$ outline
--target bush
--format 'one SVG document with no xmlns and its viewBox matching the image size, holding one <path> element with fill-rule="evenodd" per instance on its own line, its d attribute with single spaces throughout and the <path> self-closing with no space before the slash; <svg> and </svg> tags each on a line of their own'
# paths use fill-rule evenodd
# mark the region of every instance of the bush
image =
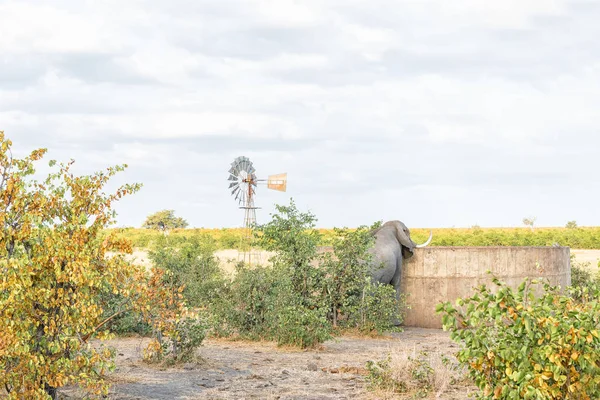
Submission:
<svg viewBox="0 0 600 400">
<path fill-rule="evenodd" d="M 193 237 L 179 246 L 171 244 L 171 237 L 160 237 L 148 255 L 156 267 L 166 270 L 170 272 L 170 281 L 165 284 L 172 286 L 184 285 L 184 297 L 189 305 L 193 307 L 204 307 L 217 299 L 222 293 L 225 280 L 217 259 L 214 257 L 215 243 L 210 236 L 204 235 Z"/>
<path fill-rule="evenodd" d="M 214 322 L 213 331 L 220 335 L 228 335 L 236 334 L 243 338 L 255 340 L 274 340 L 281 345 L 292 345 L 304 348 L 313 347 L 330 338 L 331 329 L 325 317 L 325 310 L 314 307 L 307 307 L 303 304 L 302 297 L 292 290 L 293 284 L 290 276 L 285 270 L 272 267 L 260 267 L 250 268 L 242 263 L 237 266 L 237 272 L 233 281 L 227 291 L 227 296 L 223 297 L 221 302 L 215 303 L 211 308 L 214 315 Z"/>
<path fill-rule="evenodd" d="M 535 298 L 532 289 L 542 284 L 537 281 L 525 280 L 516 291 L 494 278 L 495 292 L 482 285 L 471 298 L 458 299 L 455 306 L 448 302 L 437 306 L 437 311 L 443 315 L 443 328 L 450 331 L 452 339 L 462 344 L 457 356 L 460 363 L 468 369 L 470 375 L 481 390 L 478 399 L 543 399 L 596 398 L 600 397 L 600 304 L 598 300 L 598 291 L 579 300 L 559 292 L 558 288 L 543 284 L 543 294 Z"/>
<path fill-rule="evenodd" d="M 291 304 L 287 305 L 276 311 L 275 317 L 272 321 L 273 331 L 272 337 L 281 345 L 290 345 L 305 348 L 314 347 L 323 342 L 331 338 L 331 326 L 326 317 L 326 310 L 322 308 L 307 308 L 300 304 L 295 304 Z"/>
<path fill-rule="evenodd" d="M 370 228 L 362 227 L 355 230 L 335 229 L 331 241 L 334 247 L 334 254 L 319 255 L 317 251 L 320 234 L 314 227 L 316 219 L 313 214 L 300 212 L 292 200 L 289 206 L 276 206 L 277 210 L 270 222 L 256 228 L 255 238 L 262 247 L 275 252 L 272 267 L 262 267 L 250 268 L 242 264 L 238 265 L 237 272 L 233 281 L 222 293 L 221 300 L 211 306 L 214 322 L 213 333 L 217 335 L 238 334 L 244 338 L 276 340 L 280 344 L 313 347 L 329 338 L 334 328 L 357 328 L 366 333 L 381 333 L 391 327 L 394 321 L 399 323 L 399 308 L 394 289 L 388 285 L 373 285 L 367 277 L 368 248 L 372 243 Z"/>
<path fill-rule="evenodd" d="M 317 256 L 317 246 L 321 237 L 315 227 L 316 218 L 311 212 L 301 213 L 296 207 L 292 199 L 289 206 L 276 205 L 277 212 L 272 215 L 272 220 L 266 224 L 257 227 L 255 231 L 255 237 L 262 248 L 276 253 L 272 260 L 275 267 L 281 269 L 284 275 L 289 275 L 292 283 L 292 291 L 301 297 L 302 303 L 308 307 L 317 306 L 315 297 L 318 292 L 322 273 L 313 263 Z"/>
<path fill-rule="evenodd" d="M 391 285 L 370 282 L 370 278 L 366 279 L 357 308 L 352 307 L 352 311 L 347 323 L 346 327 L 355 327 L 365 334 L 374 333 L 380 335 L 387 331 L 401 329 L 396 326 L 402 324 L 402 311 L 405 307 L 403 295 L 398 302 L 395 290 Z"/>
<path fill-rule="evenodd" d="M 152 331 L 151 325 L 143 317 L 140 313 L 129 308 L 128 298 L 120 294 L 114 294 L 111 289 L 101 292 L 99 301 L 102 306 L 103 312 L 103 320 L 113 317 L 106 323 L 106 328 L 112 332 L 119 335 L 132 334 L 138 334 L 144 336 L 149 335 Z"/>
<path fill-rule="evenodd" d="M 189 361 L 193 356 L 195 351 L 202 343 L 206 335 L 207 328 L 205 319 L 197 315 L 189 315 L 182 318 L 176 322 L 173 332 L 168 336 L 163 336 L 161 332 L 155 332 L 156 336 L 149 346 L 144 352 L 144 360 L 148 362 L 157 362 L 166 361 L 170 364 L 180 362 Z"/>
</svg>

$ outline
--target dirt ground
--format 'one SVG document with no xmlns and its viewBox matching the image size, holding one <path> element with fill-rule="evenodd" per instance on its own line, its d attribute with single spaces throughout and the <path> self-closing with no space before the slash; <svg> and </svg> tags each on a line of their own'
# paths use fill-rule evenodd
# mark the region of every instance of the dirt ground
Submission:
<svg viewBox="0 0 600 400">
<path fill-rule="evenodd" d="M 111 399 L 264 399 L 300 400 L 317 399 L 366 399 L 387 398 L 383 394 L 369 393 L 365 380 L 365 365 L 368 360 L 379 361 L 391 353 L 402 351 L 414 354 L 424 351 L 451 356 L 458 348 L 449 338 L 449 334 L 439 330 L 408 328 L 403 332 L 391 334 L 381 339 L 342 337 L 325 343 L 319 349 L 307 351 L 279 348 L 274 343 L 252 343 L 237 341 L 222 341 L 208 340 L 198 351 L 198 361 L 180 366 L 167 368 L 148 365 L 142 361 L 142 351 L 148 339 L 134 338 L 120 338 L 107 343 L 117 349 L 117 370 L 109 377 L 113 385 L 109 397 Z M 454 400 L 466 399 L 473 388 L 463 386 L 460 390 L 451 388 L 438 398 L 433 392 L 431 398 Z M 84 398 L 74 389 L 61 391 L 62 399 L 73 399 Z"/>
</svg>

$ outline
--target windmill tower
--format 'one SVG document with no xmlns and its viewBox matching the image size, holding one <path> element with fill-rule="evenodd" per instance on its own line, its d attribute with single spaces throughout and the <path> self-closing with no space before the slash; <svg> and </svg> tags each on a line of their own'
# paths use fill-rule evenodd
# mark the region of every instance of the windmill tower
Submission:
<svg viewBox="0 0 600 400">
<path fill-rule="evenodd" d="M 243 251 L 240 255 L 239 259 L 250 265 L 253 263 L 260 263 L 260 253 L 251 249 L 252 231 L 253 226 L 256 224 L 256 211 L 259 207 L 255 206 L 254 200 L 257 185 L 266 183 L 269 189 L 285 192 L 287 184 L 287 173 L 271 175 L 266 179 L 258 179 L 255 173 L 256 171 L 251 161 L 246 156 L 239 156 L 231 164 L 228 180 L 231 193 L 239 203 L 244 211 Z"/>
</svg>

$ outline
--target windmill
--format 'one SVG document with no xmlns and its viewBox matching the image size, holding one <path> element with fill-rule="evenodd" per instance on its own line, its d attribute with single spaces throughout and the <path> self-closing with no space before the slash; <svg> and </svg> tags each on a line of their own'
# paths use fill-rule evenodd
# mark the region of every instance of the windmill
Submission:
<svg viewBox="0 0 600 400">
<path fill-rule="evenodd" d="M 233 161 L 229 170 L 229 187 L 231 194 L 244 210 L 244 231 L 243 238 L 245 241 L 243 261 L 248 264 L 260 262 L 258 253 L 254 253 L 250 247 L 252 228 L 256 223 L 256 211 L 259 207 L 255 206 L 254 199 L 256 192 L 256 188 L 258 184 L 266 184 L 269 189 L 285 192 L 287 184 L 287 173 L 271 175 L 266 179 L 258 179 L 255 173 L 256 171 L 251 161 L 246 156 L 240 156 Z"/>
</svg>

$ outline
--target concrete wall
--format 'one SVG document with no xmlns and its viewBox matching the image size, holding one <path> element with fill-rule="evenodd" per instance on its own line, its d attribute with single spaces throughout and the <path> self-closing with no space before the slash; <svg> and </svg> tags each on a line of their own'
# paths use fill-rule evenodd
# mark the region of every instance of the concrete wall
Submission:
<svg viewBox="0 0 600 400">
<path fill-rule="evenodd" d="M 488 271 L 515 288 L 527 277 L 543 277 L 548 279 L 552 285 L 570 286 L 570 249 L 566 247 L 428 247 L 415 250 L 414 256 L 403 262 L 402 290 L 407 296 L 407 302 L 410 307 L 405 317 L 404 325 L 409 326 L 429 328 L 441 328 L 441 317 L 434 312 L 436 304 L 446 301 L 454 302 L 457 298 L 470 296 L 477 285 L 492 283 Z"/>
</svg>

